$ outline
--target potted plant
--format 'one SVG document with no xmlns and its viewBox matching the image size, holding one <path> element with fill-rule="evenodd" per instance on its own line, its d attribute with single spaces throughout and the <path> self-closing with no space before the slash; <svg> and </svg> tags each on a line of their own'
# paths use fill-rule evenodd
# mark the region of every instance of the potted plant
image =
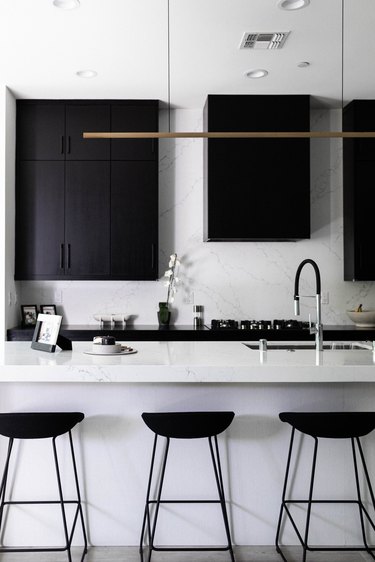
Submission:
<svg viewBox="0 0 375 562">
<path fill-rule="evenodd" d="M 158 317 L 159 325 L 162 327 L 169 326 L 170 321 L 171 313 L 169 309 L 169 303 L 172 303 L 174 300 L 174 296 L 177 290 L 176 286 L 179 280 L 176 274 L 177 274 L 180 263 L 175 252 L 170 256 L 169 265 L 168 263 L 169 269 L 165 272 L 164 276 L 167 280 L 166 279 L 165 285 L 167 288 L 167 300 L 159 303 Z"/>
</svg>

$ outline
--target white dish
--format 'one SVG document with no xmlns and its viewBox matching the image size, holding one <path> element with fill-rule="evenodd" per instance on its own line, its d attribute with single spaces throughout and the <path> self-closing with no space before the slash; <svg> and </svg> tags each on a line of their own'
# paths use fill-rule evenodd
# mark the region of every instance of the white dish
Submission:
<svg viewBox="0 0 375 562">
<path fill-rule="evenodd" d="M 87 350 L 83 352 L 83 353 L 91 355 L 112 356 L 125 355 L 137 353 L 137 350 L 134 349 L 126 346 L 122 346 L 120 351 L 114 352 L 108 353 L 110 352 L 105 352 L 103 353 L 102 349 L 96 350 L 98 351 L 91 350 Z"/>
<path fill-rule="evenodd" d="M 375 327 L 375 310 L 363 310 L 362 312 L 352 311 L 347 311 L 348 317 L 354 322 L 356 326 L 361 327 L 366 327 L 368 328 Z"/>
<path fill-rule="evenodd" d="M 93 316 L 95 320 L 103 322 L 126 322 L 129 318 L 130 314 L 120 313 L 98 313 Z"/>
</svg>

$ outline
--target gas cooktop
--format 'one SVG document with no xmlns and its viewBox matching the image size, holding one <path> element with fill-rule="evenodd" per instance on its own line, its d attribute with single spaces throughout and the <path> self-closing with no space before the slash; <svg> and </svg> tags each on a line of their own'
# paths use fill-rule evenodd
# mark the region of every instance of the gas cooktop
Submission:
<svg viewBox="0 0 375 562">
<path fill-rule="evenodd" d="M 309 323 L 304 321 L 300 321 L 293 319 L 287 320 L 283 319 L 267 320 L 244 320 L 238 321 L 230 319 L 223 319 L 219 320 L 213 319 L 211 322 L 211 329 L 215 330 L 228 329 L 237 330 L 235 329 L 248 330 L 301 330 L 309 328 Z"/>
</svg>

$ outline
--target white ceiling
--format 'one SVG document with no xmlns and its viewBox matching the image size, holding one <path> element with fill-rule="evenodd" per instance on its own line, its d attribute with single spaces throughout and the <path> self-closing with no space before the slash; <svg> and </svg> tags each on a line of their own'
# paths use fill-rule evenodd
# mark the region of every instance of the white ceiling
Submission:
<svg viewBox="0 0 375 562">
<path fill-rule="evenodd" d="M 375 57 L 375 0 L 344 0 L 344 79 L 342 83 L 342 0 L 311 0 L 308 8 L 287 12 L 277 7 L 278 0 L 170 0 L 170 100 L 173 107 L 202 108 L 207 94 L 282 93 L 311 94 L 317 102 L 340 106 L 343 83 L 345 99 L 375 97 L 375 75 L 373 68 Z M 80 8 L 68 11 L 55 8 L 50 0 L 2 0 L 0 16 L 0 82 L 8 86 L 18 98 L 120 98 L 159 99 L 168 104 L 168 0 L 81 0 Z M 245 31 L 292 31 L 282 50 L 239 50 L 239 44 Z M 252 80 L 244 76 L 245 72 L 254 68 L 266 68 L 270 74 L 264 79 Z M 83 69 L 95 69 L 99 75 L 92 79 L 81 79 L 74 73 Z M 302 61 L 311 62 L 307 69 L 296 66 Z"/>
</svg>

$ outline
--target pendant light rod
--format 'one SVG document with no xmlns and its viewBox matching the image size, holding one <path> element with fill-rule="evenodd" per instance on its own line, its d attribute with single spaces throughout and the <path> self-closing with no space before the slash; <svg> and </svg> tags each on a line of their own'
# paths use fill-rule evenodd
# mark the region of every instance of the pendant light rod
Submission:
<svg viewBox="0 0 375 562">
<path fill-rule="evenodd" d="M 203 132 L 192 131 L 190 132 L 83 132 L 83 139 L 171 139 L 186 138 L 227 139 L 231 138 L 235 139 L 248 138 L 307 138 L 311 139 L 316 138 L 375 138 L 375 131 L 366 131 L 362 132 L 358 131 L 315 131 L 281 132 L 277 131 L 267 132 Z"/>
</svg>

